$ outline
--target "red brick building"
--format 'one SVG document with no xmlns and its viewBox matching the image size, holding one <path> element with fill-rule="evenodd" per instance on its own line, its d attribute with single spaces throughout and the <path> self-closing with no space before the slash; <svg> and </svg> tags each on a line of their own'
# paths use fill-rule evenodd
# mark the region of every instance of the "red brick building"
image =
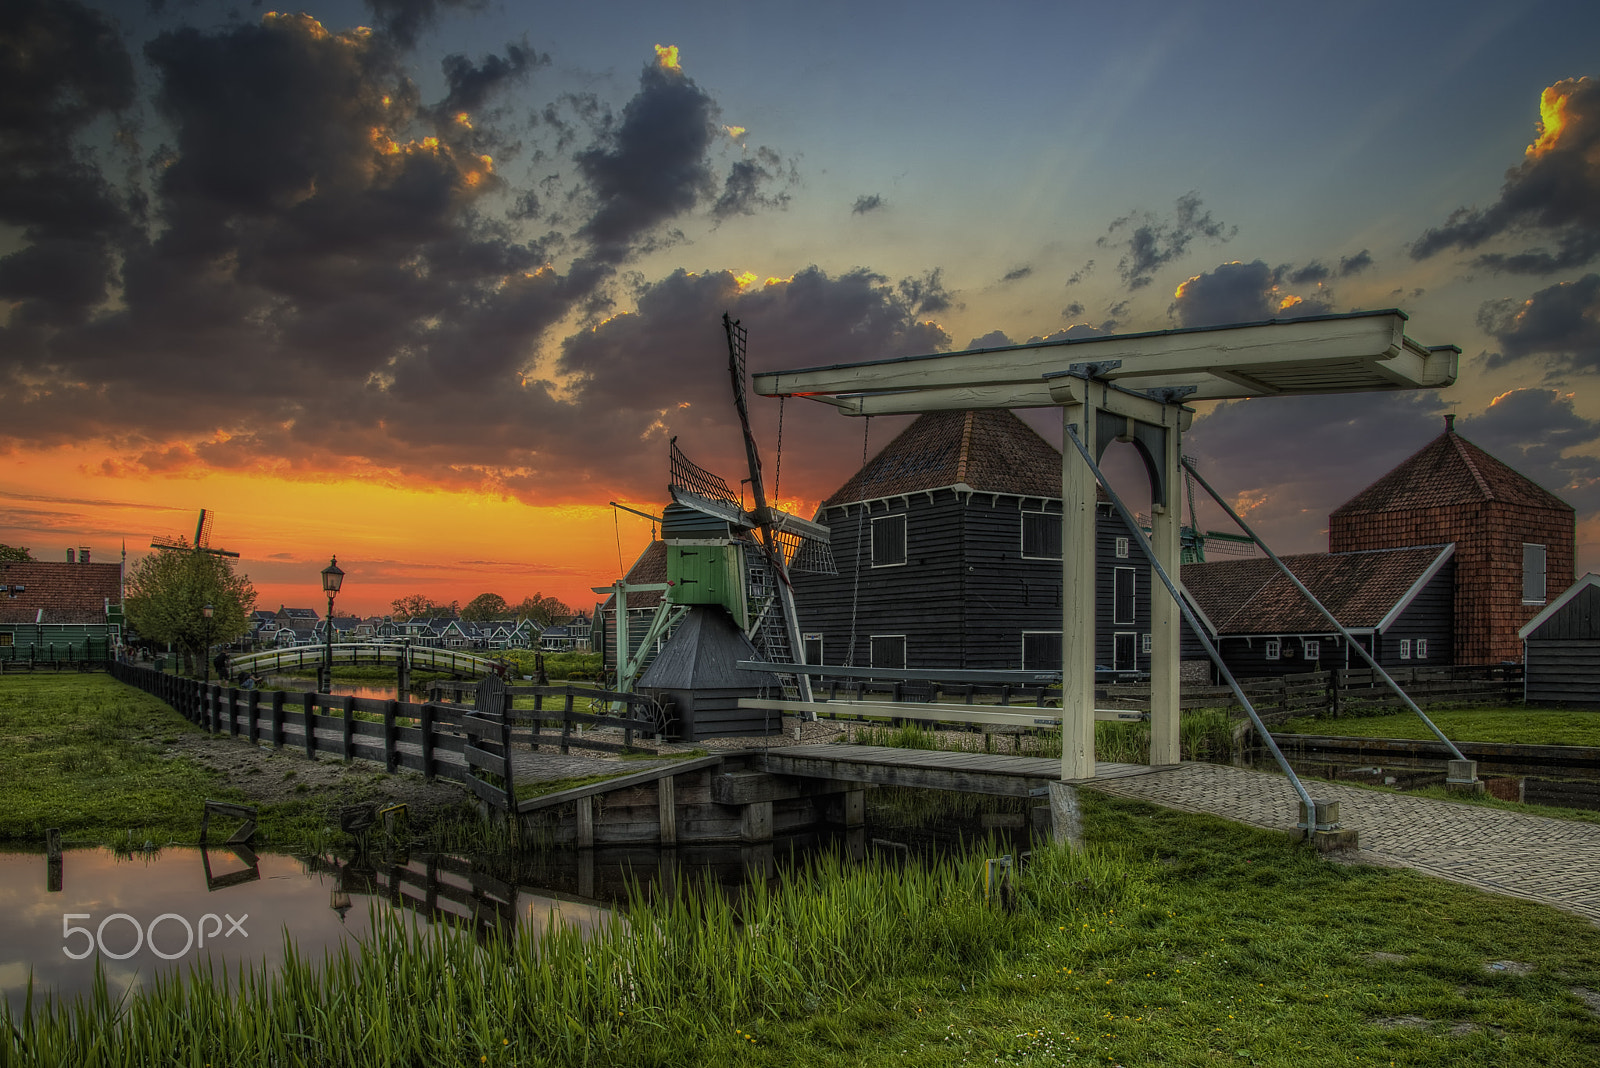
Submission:
<svg viewBox="0 0 1600 1068">
<path fill-rule="evenodd" d="M 1523 649 L 1517 631 L 1574 582 L 1576 521 L 1573 507 L 1460 436 L 1453 429 L 1453 416 L 1446 416 L 1446 432 L 1337 509 L 1330 515 L 1329 548 L 1334 553 L 1454 543 L 1456 568 L 1454 658 L 1459 665 L 1520 661 Z"/>
</svg>

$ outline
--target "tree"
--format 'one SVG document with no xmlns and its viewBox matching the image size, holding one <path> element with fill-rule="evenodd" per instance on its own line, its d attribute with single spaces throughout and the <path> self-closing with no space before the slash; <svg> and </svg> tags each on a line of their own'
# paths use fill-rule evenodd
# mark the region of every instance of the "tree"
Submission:
<svg viewBox="0 0 1600 1068">
<path fill-rule="evenodd" d="M 257 597 L 248 576 L 236 574 L 232 559 L 210 553 L 189 551 L 185 541 L 176 549 L 155 552 L 139 561 L 129 571 L 126 582 L 125 609 L 129 626 L 145 639 L 175 644 L 187 660 L 195 655 L 210 655 L 206 644 L 228 643 L 249 633 L 249 617 Z M 203 608 L 209 603 L 214 608 L 211 619 L 204 618 Z"/>
<path fill-rule="evenodd" d="M 394 618 L 398 621 L 439 617 L 456 617 L 459 613 L 459 603 L 454 601 L 447 605 L 435 602 L 427 595 L 418 593 L 399 598 L 391 602 Z"/>
<path fill-rule="evenodd" d="M 501 619 L 511 615 L 511 608 L 508 602 L 498 594 L 486 592 L 477 596 L 461 609 L 460 616 L 461 620 L 474 622 Z"/>
<path fill-rule="evenodd" d="M 517 619 L 530 619 L 541 626 L 548 626 L 559 619 L 564 619 L 573 615 L 573 609 L 557 598 L 536 593 L 526 598 L 514 609 Z"/>
<path fill-rule="evenodd" d="M 30 550 L 26 547 L 14 547 L 0 542 L 0 561 L 7 562 L 29 562 L 33 560 Z"/>
</svg>

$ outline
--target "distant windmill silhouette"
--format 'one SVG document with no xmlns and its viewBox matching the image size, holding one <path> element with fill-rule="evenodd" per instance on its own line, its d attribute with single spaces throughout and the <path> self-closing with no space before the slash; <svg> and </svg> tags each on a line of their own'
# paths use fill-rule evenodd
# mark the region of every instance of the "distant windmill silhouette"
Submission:
<svg viewBox="0 0 1600 1068">
<path fill-rule="evenodd" d="M 164 551 L 192 552 L 232 558 L 238 558 L 240 553 L 211 547 L 209 543 L 214 513 L 201 508 L 192 544 L 187 544 L 181 539 L 175 539 L 158 536 L 151 542 L 151 548 Z"/>
</svg>

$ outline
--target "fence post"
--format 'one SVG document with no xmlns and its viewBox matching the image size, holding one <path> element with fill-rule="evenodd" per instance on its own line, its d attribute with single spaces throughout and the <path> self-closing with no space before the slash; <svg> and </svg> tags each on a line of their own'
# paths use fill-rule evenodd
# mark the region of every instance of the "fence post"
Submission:
<svg viewBox="0 0 1600 1068">
<path fill-rule="evenodd" d="M 315 732 L 316 710 L 316 694 L 308 690 L 302 696 L 305 725 L 304 743 L 307 757 L 314 759 L 317 745 Z"/>
<path fill-rule="evenodd" d="M 271 704 L 271 733 L 270 740 L 272 745 L 275 749 L 283 747 L 284 742 L 284 705 L 286 694 L 281 689 L 273 692 Z"/>
<path fill-rule="evenodd" d="M 385 767 L 387 772 L 392 773 L 397 770 L 397 744 L 396 723 L 399 701 L 395 700 L 387 703 L 384 714 L 384 743 Z"/>
<path fill-rule="evenodd" d="M 569 753 L 569 741 L 572 724 L 572 717 L 574 709 L 574 693 L 570 684 L 565 687 L 565 699 L 564 703 L 560 745 L 560 754 L 565 755 Z"/>
<path fill-rule="evenodd" d="M 257 740 L 260 691 L 255 689 L 246 691 L 247 736 L 253 745 Z"/>
<path fill-rule="evenodd" d="M 429 780 L 434 779 L 434 706 L 432 702 L 426 702 L 421 706 L 419 724 L 421 735 L 421 752 L 424 777 Z"/>
<path fill-rule="evenodd" d="M 237 688 L 230 687 L 227 692 L 228 724 L 230 737 L 238 737 L 238 704 L 239 692 Z"/>
<path fill-rule="evenodd" d="M 348 761 L 354 758 L 353 739 L 354 712 L 353 705 L 355 698 L 351 695 L 345 695 L 342 699 L 342 738 L 341 755 L 343 760 Z"/>
</svg>

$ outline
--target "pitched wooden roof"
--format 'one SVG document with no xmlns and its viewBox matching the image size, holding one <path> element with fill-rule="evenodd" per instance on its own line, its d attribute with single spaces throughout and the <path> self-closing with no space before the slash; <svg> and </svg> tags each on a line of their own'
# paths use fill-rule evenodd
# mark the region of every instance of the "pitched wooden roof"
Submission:
<svg viewBox="0 0 1600 1068">
<path fill-rule="evenodd" d="M 106 623 L 106 604 L 122 604 L 122 568 L 120 563 L 71 563 L 51 561 L 16 561 L 0 565 L 0 583 L 8 587 L 22 587 L 21 593 L 0 592 L 0 623 L 31 623 L 41 620 L 46 623 Z"/>
<path fill-rule="evenodd" d="M 1379 627 L 1393 611 L 1404 605 L 1453 553 L 1453 545 L 1438 545 L 1360 552 L 1299 554 L 1280 558 L 1346 628 L 1363 629 Z M 1325 633 L 1332 629 L 1324 617 L 1304 598 L 1270 558 L 1260 557 L 1185 565 L 1181 572 L 1184 589 L 1219 635 Z"/>
<path fill-rule="evenodd" d="M 1430 506 L 1493 501 L 1528 507 L 1573 511 L 1573 507 L 1456 433 L 1449 421 L 1444 433 L 1331 513 L 1333 518 L 1368 513 L 1399 511 Z"/>
<path fill-rule="evenodd" d="M 755 648 L 723 609 L 704 605 L 691 608 L 672 637 L 639 679 L 637 685 L 641 689 L 779 689 L 779 681 L 771 674 L 738 668 L 737 661 L 760 659 Z"/>
<path fill-rule="evenodd" d="M 1061 452 L 1008 409 L 935 411 L 921 415 L 824 502 L 823 507 L 894 496 L 962 484 L 979 491 L 1037 497 L 1059 498 L 1061 494 Z"/>
</svg>

